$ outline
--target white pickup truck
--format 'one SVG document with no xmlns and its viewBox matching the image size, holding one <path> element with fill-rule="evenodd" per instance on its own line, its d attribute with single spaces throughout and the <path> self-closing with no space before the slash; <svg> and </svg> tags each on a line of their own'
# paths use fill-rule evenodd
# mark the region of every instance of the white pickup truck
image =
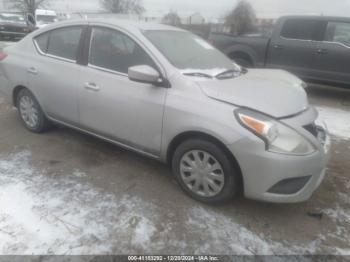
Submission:
<svg viewBox="0 0 350 262">
<path fill-rule="evenodd" d="M 42 28 L 48 25 L 58 21 L 58 18 L 56 12 L 51 10 L 47 10 L 37 9 L 35 13 L 37 26 L 38 28 Z"/>
</svg>

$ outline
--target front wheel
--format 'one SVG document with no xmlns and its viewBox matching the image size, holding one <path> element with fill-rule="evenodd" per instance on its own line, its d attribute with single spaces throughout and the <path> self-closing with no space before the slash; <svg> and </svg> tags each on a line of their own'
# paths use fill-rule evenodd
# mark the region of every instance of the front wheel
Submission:
<svg viewBox="0 0 350 262">
<path fill-rule="evenodd" d="M 209 204 L 219 204 L 227 201 L 233 198 L 238 193 L 239 178 L 238 171 L 234 164 L 230 160 L 226 153 L 218 146 L 214 143 L 209 141 L 198 139 L 190 139 L 181 144 L 176 150 L 173 157 L 172 164 L 173 171 L 180 185 L 185 192 L 193 198 L 199 201 Z"/>
<path fill-rule="evenodd" d="M 41 133 L 48 130 L 51 125 L 49 121 L 46 117 L 39 104 L 33 94 L 27 89 L 22 89 L 17 96 L 17 100 L 16 104 L 18 109 L 19 115 L 25 127 L 32 132 L 37 133 Z"/>
</svg>

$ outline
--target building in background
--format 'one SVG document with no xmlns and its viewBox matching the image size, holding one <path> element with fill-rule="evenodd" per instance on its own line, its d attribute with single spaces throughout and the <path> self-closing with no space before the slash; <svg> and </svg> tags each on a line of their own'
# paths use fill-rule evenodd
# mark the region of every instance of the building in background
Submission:
<svg viewBox="0 0 350 262">
<path fill-rule="evenodd" d="M 194 13 L 189 16 L 184 18 L 182 23 L 185 24 L 192 24 L 194 25 L 203 24 L 207 21 L 206 20 L 200 13 L 196 12 L 197 13 Z"/>
<path fill-rule="evenodd" d="M 0 0 L 0 11 L 16 11 L 12 9 L 12 1 L 10 0 Z"/>
</svg>

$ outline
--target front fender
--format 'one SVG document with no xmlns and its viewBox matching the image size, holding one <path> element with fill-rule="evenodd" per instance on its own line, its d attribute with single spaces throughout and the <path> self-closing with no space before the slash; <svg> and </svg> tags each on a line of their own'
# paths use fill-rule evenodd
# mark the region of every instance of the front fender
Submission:
<svg viewBox="0 0 350 262">
<path fill-rule="evenodd" d="M 164 115 L 162 138 L 161 159 L 166 161 L 168 149 L 174 139 L 180 135 L 187 133 L 198 133 L 210 136 L 221 142 L 224 145 L 232 144 L 241 139 L 242 133 L 239 132 L 241 129 L 234 116 L 234 111 L 235 107 L 232 105 L 214 100 L 207 97 L 204 99 L 194 99 L 169 95 L 167 100 L 167 104 Z"/>
</svg>

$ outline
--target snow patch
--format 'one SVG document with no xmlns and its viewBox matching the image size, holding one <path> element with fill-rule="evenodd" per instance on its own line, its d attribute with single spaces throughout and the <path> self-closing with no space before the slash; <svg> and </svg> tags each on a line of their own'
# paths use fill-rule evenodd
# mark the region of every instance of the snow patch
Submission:
<svg viewBox="0 0 350 262">
<path fill-rule="evenodd" d="M 180 254 L 257 254 L 267 255 L 274 254 L 284 255 L 293 254 L 317 254 L 323 247 L 330 248 L 337 254 L 346 254 L 349 250 L 336 247 L 330 247 L 324 244 L 328 236 L 320 235 L 312 242 L 303 246 L 296 246 L 285 241 L 277 242 L 264 235 L 248 229 L 230 217 L 200 206 L 195 206 L 180 213 L 180 221 L 172 211 L 165 211 L 151 202 L 124 193 L 120 196 L 103 191 L 81 182 L 80 175 L 73 175 L 73 173 L 84 174 L 77 169 L 66 176 L 59 177 L 54 179 L 37 170 L 31 163 L 31 155 L 29 151 L 24 151 L 0 158 L 0 255 L 60 255 L 67 254 L 71 255 L 124 254 L 136 253 L 141 254 Z M 336 210 L 328 212 L 335 218 L 345 220 L 349 219 L 349 213 L 340 213 Z M 349 236 L 349 232 L 339 227 L 339 235 L 343 234 L 343 239 Z"/>
<path fill-rule="evenodd" d="M 30 163 L 30 152 L 24 151 L 0 160 L 0 254 L 4 255 L 57 254 L 107 254 L 117 247 L 116 253 L 127 253 L 132 252 L 127 245 L 132 241 L 145 250 L 155 230 L 155 226 L 151 222 L 153 206 L 136 197 L 125 195 L 120 198 L 99 191 L 85 185 L 76 184 L 72 179 L 49 179 L 35 169 Z M 134 228 L 131 222 L 133 218 L 139 218 L 139 222 Z"/>
<path fill-rule="evenodd" d="M 318 121 L 326 123 L 330 133 L 335 136 L 341 139 L 350 139 L 350 111 L 328 107 L 316 107 L 319 112 L 319 117 Z"/>
<path fill-rule="evenodd" d="M 79 178 L 83 178 L 87 176 L 86 173 L 82 172 L 79 170 L 75 169 L 73 172 L 73 176 Z"/>
<path fill-rule="evenodd" d="M 195 208 L 190 211 L 187 223 L 190 228 L 197 234 L 203 235 L 200 239 L 204 242 L 196 247 L 195 254 L 203 254 L 207 253 L 216 254 L 226 254 L 232 252 L 237 255 L 246 255 L 259 254 L 264 255 L 273 254 L 273 246 L 277 244 L 269 244 L 266 240 L 242 226 L 236 223 L 227 217 L 201 208 Z"/>
<path fill-rule="evenodd" d="M 350 255 L 349 249 L 332 246 L 327 245 L 327 238 L 332 237 L 331 233 L 324 235 L 320 234 L 316 236 L 314 240 L 310 243 L 297 245 L 289 242 L 287 240 L 280 242 L 275 241 L 262 234 L 257 234 L 234 221 L 233 219 L 224 215 L 202 208 L 197 207 L 192 209 L 189 213 L 187 224 L 195 234 L 198 234 L 198 242 L 194 254 L 214 254 L 223 255 L 227 254 L 246 255 L 298 255 L 323 254 L 322 249 L 328 250 L 327 254 Z M 349 233 L 345 227 L 339 228 L 343 234 L 339 239 L 343 242 L 348 243 Z M 347 219 L 344 215 L 342 218 Z M 334 215 L 339 219 L 338 215 Z"/>
<path fill-rule="evenodd" d="M 151 240 L 151 235 L 152 237 L 156 230 L 156 229 L 152 222 L 145 218 L 140 218 L 140 221 L 137 221 L 136 230 L 135 228 L 134 236 L 132 241 L 134 245 L 141 246 L 146 246 Z"/>
</svg>

